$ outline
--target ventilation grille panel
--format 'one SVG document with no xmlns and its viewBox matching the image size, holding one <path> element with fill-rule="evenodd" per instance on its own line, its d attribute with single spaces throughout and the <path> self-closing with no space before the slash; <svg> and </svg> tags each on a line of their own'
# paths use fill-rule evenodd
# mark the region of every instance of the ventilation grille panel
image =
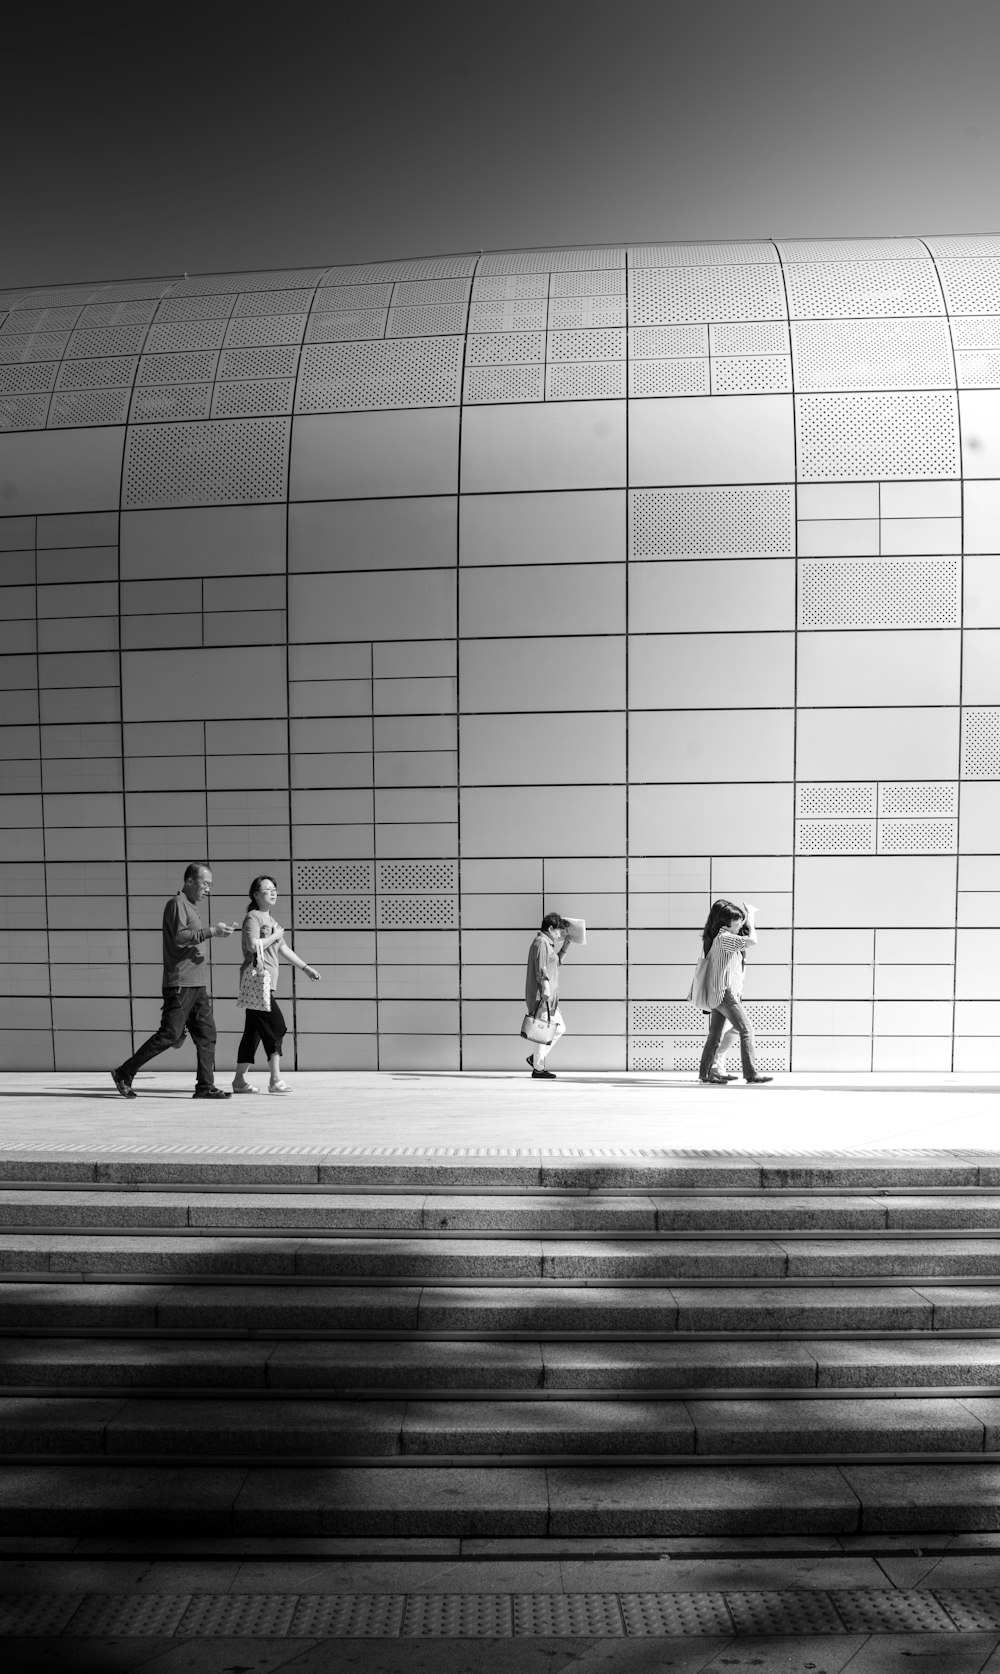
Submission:
<svg viewBox="0 0 1000 1674">
<path fill-rule="evenodd" d="M 900 393 L 853 395 L 803 395 L 796 402 L 801 481 L 835 480 L 912 479 L 960 476 L 957 401 L 955 393 Z"/>
<path fill-rule="evenodd" d="M 714 357 L 711 363 L 712 394 L 722 395 L 790 392 L 792 387 L 790 359 L 786 356 Z"/>
<path fill-rule="evenodd" d="M 456 898 L 432 895 L 412 897 L 384 895 L 378 898 L 377 924 L 380 929 L 405 928 L 411 929 L 428 928 L 453 928 L 458 926 L 458 903 Z"/>
<path fill-rule="evenodd" d="M 956 351 L 957 382 L 961 388 L 1000 388 L 1000 350 L 990 351 Z"/>
<path fill-rule="evenodd" d="M 236 300 L 235 293 L 214 296 L 168 297 L 161 302 L 157 316 L 158 322 L 203 319 L 228 319 Z"/>
<path fill-rule="evenodd" d="M 958 788 L 954 781 L 924 781 L 920 782 L 884 782 L 879 785 L 879 816 L 956 816 Z"/>
<path fill-rule="evenodd" d="M 302 341 L 306 326 L 307 314 L 294 314 L 247 317 L 231 320 L 226 330 L 225 343 L 227 347 L 252 347 L 260 345 L 285 344 L 296 344 Z"/>
<path fill-rule="evenodd" d="M 58 362 L 29 362 L 0 366 L 0 394 L 11 394 L 48 391 L 53 387 L 58 369 Z"/>
<path fill-rule="evenodd" d="M 603 296 L 599 297 L 553 298 L 549 305 L 549 326 L 555 328 L 581 328 L 624 327 L 626 323 L 626 302 L 624 296 Z"/>
<path fill-rule="evenodd" d="M 963 713 L 963 757 L 962 776 L 969 779 L 1000 779 L 1000 708 L 988 708 L 966 708 Z"/>
<path fill-rule="evenodd" d="M 958 819 L 899 819 L 891 818 L 878 822 L 878 852 L 885 854 L 919 854 L 956 853 L 958 841 Z"/>
<path fill-rule="evenodd" d="M 388 309 L 372 309 L 315 314 L 310 318 L 305 339 L 310 342 L 337 342 L 384 338 Z"/>
<path fill-rule="evenodd" d="M 290 420 L 285 417 L 200 423 L 179 423 L 135 428 L 129 431 L 125 457 L 123 505 L 127 508 L 282 501 L 286 495 Z"/>
<path fill-rule="evenodd" d="M 152 356 L 144 356 L 140 362 L 136 381 L 139 386 L 209 381 L 214 378 L 218 357 L 217 353 L 206 351 L 193 353 L 165 353 Z"/>
<path fill-rule="evenodd" d="M 1000 260 L 985 258 L 959 260 L 941 260 L 938 265 L 949 314 L 962 315 L 987 313 L 1000 314 Z"/>
<path fill-rule="evenodd" d="M 149 323 L 157 312 L 158 303 L 154 301 L 112 302 L 93 304 L 83 308 L 78 322 L 81 327 L 105 327 Z"/>
<path fill-rule="evenodd" d="M 959 591 L 960 561 L 954 557 L 916 559 L 868 559 L 800 560 L 799 628 L 956 627 L 960 621 Z"/>
<path fill-rule="evenodd" d="M 550 282 L 550 295 L 554 298 L 585 297 L 624 297 L 626 288 L 624 267 L 586 270 L 572 273 L 553 271 Z"/>
<path fill-rule="evenodd" d="M 876 812 L 876 785 L 871 782 L 802 782 L 797 789 L 797 813 L 801 816 L 818 816 L 838 818 L 874 817 Z"/>
<path fill-rule="evenodd" d="M 508 332 L 472 335 L 467 346 L 466 367 L 526 364 L 544 361 L 545 355 L 545 334 L 541 331 L 518 333 Z"/>
<path fill-rule="evenodd" d="M 473 282 L 471 297 L 489 302 L 516 301 L 523 299 L 548 297 L 549 275 L 544 273 L 484 277 L 478 275 Z"/>
<path fill-rule="evenodd" d="M 295 867 L 295 885 L 297 894 L 306 893 L 336 893 L 341 892 L 370 893 L 374 892 L 374 863 L 366 860 L 345 861 L 335 860 L 322 862 L 298 862 Z"/>
<path fill-rule="evenodd" d="M 296 922 L 298 927 L 304 929 L 370 929 L 375 927 L 375 906 L 373 897 L 345 895 L 335 896 L 317 896 L 299 896 L 296 901 Z"/>
<path fill-rule="evenodd" d="M 803 391 L 930 389 L 953 388 L 954 380 L 948 325 L 944 319 L 861 320 L 797 323 L 792 328 L 795 352 L 796 388 Z"/>
<path fill-rule="evenodd" d="M 944 314 L 944 307 L 933 261 L 905 260 L 819 263 L 789 263 L 785 269 L 790 316 L 802 319 L 855 319 L 868 316 L 884 318 Z"/>
<path fill-rule="evenodd" d="M 178 420 L 207 419 L 210 415 L 213 387 L 210 383 L 174 385 L 168 385 L 136 390 L 132 400 L 131 423 L 169 422 Z"/>
<path fill-rule="evenodd" d="M 464 399 L 467 404 L 540 401 L 544 394 L 544 366 L 513 365 L 471 367 L 466 371 Z"/>
<path fill-rule="evenodd" d="M 133 325 L 104 329 L 87 329 L 74 331 L 69 341 L 66 351 L 67 358 L 79 358 L 91 356 L 134 355 L 141 350 L 147 335 L 146 325 Z"/>
<path fill-rule="evenodd" d="M 762 322 L 712 325 L 710 329 L 712 353 L 718 355 L 763 355 L 776 354 L 787 355 L 789 351 L 789 329 L 784 322 Z"/>
<path fill-rule="evenodd" d="M 386 329 L 386 338 L 411 338 L 465 332 L 466 308 L 464 304 L 453 304 L 406 307 L 394 307 L 390 309 Z"/>
<path fill-rule="evenodd" d="M 455 337 L 305 347 L 303 351 L 297 407 L 298 412 L 312 412 L 399 408 L 458 404 L 463 339 Z"/>
<path fill-rule="evenodd" d="M 125 424 L 130 393 L 126 387 L 69 392 L 57 392 L 52 398 L 48 419 L 48 428 L 79 427 L 93 425 Z"/>
<path fill-rule="evenodd" d="M 44 428 L 50 399 L 49 394 L 28 393 L 28 394 L 0 397 L 0 431 L 14 431 Z"/>
<path fill-rule="evenodd" d="M 216 384 L 212 415 L 217 418 L 229 418 L 291 412 L 294 395 L 294 379 L 261 381 L 246 380 Z"/>
<path fill-rule="evenodd" d="M 793 556 L 795 551 L 794 492 L 790 486 L 635 490 L 630 495 L 630 555 L 636 558 L 757 556 Z"/>
<path fill-rule="evenodd" d="M 388 308 L 394 287 L 390 284 L 369 284 L 365 285 L 344 285 L 321 288 L 317 291 L 314 306 L 315 313 L 333 310 L 346 310 L 350 311 Z"/>
<path fill-rule="evenodd" d="M 626 392 L 625 361 L 608 361 L 555 365 L 548 365 L 546 381 L 546 397 L 550 400 L 567 400 L 624 397 Z"/>
<path fill-rule="evenodd" d="M 544 299 L 508 302 L 494 301 L 472 302 L 470 309 L 468 329 L 470 333 L 483 332 L 516 332 L 544 329 L 546 324 L 548 304 Z"/>
<path fill-rule="evenodd" d="M 620 246 L 600 249 L 506 252 L 486 253 L 480 260 L 478 271 L 483 276 L 529 273 L 578 273 L 601 269 L 622 269 L 625 265 L 625 252 Z"/>
<path fill-rule="evenodd" d="M 386 281 L 412 279 L 430 279 L 443 277 L 471 275 L 475 271 L 479 255 L 475 254 L 388 261 L 351 266 L 340 266 L 327 269 L 323 279 L 324 286 L 368 283 L 374 281 Z"/>
<path fill-rule="evenodd" d="M 298 288 L 262 294 L 245 294 L 238 297 L 233 314 L 235 318 L 240 318 L 265 315 L 308 313 L 313 295 L 312 289 Z"/>
<path fill-rule="evenodd" d="M 264 379 L 274 377 L 294 377 L 298 366 L 299 350 L 295 345 L 244 349 L 225 350 L 219 355 L 218 379 L 242 379 L 247 378 Z"/>
<path fill-rule="evenodd" d="M 762 265 L 724 268 L 632 269 L 629 274 L 630 318 L 637 325 L 695 322 L 783 319 L 786 311 L 780 269 Z"/>
<path fill-rule="evenodd" d="M 628 254 L 630 266 L 637 268 L 727 266 L 766 264 L 779 265 L 779 257 L 774 245 L 769 241 L 719 241 L 701 243 L 683 242 L 654 244 L 630 247 Z"/>
<path fill-rule="evenodd" d="M 214 349 L 221 347 L 226 331 L 225 320 L 215 320 L 159 322 L 151 327 L 144 347 L 146 353 Z"/>
<path fill-rule="evenodd" d="M 394 286 L 392 300 L 395 307 L 461 302 L 468 301 L 472 282 L 467 276 L 436 280 L 414 281 L 400 281 Z"/>
<path fill-rule="evenodd" d="M 376 886 L 379 892 L 418 893 L 428 891 L 458 891 L 458 874 L 457 861 L 450 859 L 418 859 L 414 860 L 383 861 L 377 862 L 376 877 Z"/>
<path fill-rule="evenodd" d="M 707 358 L 701 359 L 640 360 L 629 363 L 629 394 L 635 397 L 677 397 L 710 394 L 709 362 Z"/>
<path fill-rule="evenodd" d="M 709 327 L 702 325 L 634 328 L 629 329 L 629 352 L 632 357 L 659 359 L 678 356 L 707 356 L 709 349 Z"/>
<path fill-rule="evenodd" d="M 0 334 L 0 364 L 10 364 L 15 362 L 46 361 L 61 359 L 69 339 L 68 333 L 40 332 L 36 334 Z"/>
<path fill-rule="evenodd" d="M 138 363 L 137 357 L 117 358 L 107 359 L 90 359 L 63 363 L 58 380 L 58 389 L 63 390 L 93 388 L 131 386 Z"/>
<path fill-rule="evenodd" d="M 804 819 L 796 821 L 796 851 L 800 854 L 873 854 L 876 850 L 876 820 L 854 819 L 829 819 Z"/>
</svg>

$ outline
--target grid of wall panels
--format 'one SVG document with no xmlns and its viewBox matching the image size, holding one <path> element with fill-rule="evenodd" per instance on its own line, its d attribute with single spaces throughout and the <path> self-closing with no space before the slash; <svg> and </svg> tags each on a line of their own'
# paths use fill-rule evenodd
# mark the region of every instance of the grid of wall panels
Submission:
<svg viewBox="0 0 1000 1674">
<path fill-rule="evenodd" d="M 519 1028 L 526 947 L 545 909 L 585 917 L 589 945 L 565 964 L 563 1068 L 693 1071 L 704 1021 L 685 1000 L 709 903 L 718 893 L 755 899 L 761 929 L 744 990 L 767 1069 L 990 1068 L 1000 864 L 1000 240 L 952 237 L 644 245 L 451 255 L 345 266 L 39 289 L 0 296 L 0 680 L 0 804 L 2 1061 L 13 1068 L 105 1069 L 151 1032 L 158 1015 L 160 911 L 191 858 L 212 864 L 218 917 L 239 917 L 252 874 L 276 875 L 280 916 L 324 978 L 319 988 L 282 976 L 301 1068 L 524 1068 Z M 235 943 L 212 944 L 222 1071 L 238 1041 Z"/>
</svg>

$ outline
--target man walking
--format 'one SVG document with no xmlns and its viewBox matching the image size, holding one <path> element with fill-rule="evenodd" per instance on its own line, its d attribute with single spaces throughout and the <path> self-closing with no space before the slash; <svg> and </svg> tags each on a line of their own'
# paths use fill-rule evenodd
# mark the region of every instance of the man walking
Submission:
<svg viewBox="0 0 1000 1674">
<path fill-rule="evenodd" d="M 125 1062 L 110 1073 L 121 1096 L 135 1099 L 132 1082 L 137 1071 L 151 1059 L 171 1047 L 179 1046 L 186 1031 L 194 1042 L 197 1055 L 197 1074 L 194 1098 L 220 1099 L 232 1096 L 214 1085 L 216 1029 L 211 1003 L 206 990 L 207 963 L 200 944 L 214 936 L 229 936 L 238 926 L 222 923 L 204 928 L 196 906 L 210 895 L 213 875 L 205 864 L 193 863 L 186 868 L 182 890 L 166 902 L 163 915 L 163 1006 L 159 1029 Z"/>
</svg>

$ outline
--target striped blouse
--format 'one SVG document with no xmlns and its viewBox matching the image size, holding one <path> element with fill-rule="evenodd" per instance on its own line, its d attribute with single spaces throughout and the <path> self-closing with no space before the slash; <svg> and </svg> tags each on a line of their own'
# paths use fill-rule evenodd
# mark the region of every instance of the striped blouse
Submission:
<svg viewBox="0 0 1000 1674">
<path fill-rule="evenodd" d="M 717 934 L 707 955 L 698 965 L 688 998 L 704 1010 L 711 1010 L 718 1006 L 727 987 L 738 1000 L 742 994 L 745 954 L 748 944 L 747 938 L 725 928 Z"/>
</svg>

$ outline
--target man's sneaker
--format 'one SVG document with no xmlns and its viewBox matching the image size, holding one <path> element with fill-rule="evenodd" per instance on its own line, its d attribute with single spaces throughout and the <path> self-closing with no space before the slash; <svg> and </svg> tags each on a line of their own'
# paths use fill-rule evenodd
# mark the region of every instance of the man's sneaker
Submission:
<svg viewBox="0 0 1000 1674">
<path fill-rule="evenodd" d="M 535 1079 L 541 1078 L 546 1079 L 557 1079 L 556 1073 L 546 1068 L 538 1069 L 532 1068 L 532 1078 Z"/>
<path fill-rule="evenodd" d="M 123 1074 L 121 1068 L 114 1068 L 109 1071 L 120 1096 L 131 1100 L 137 1097 L 129 1080 Z"/>
<path fill-rule="evenodd" d="M 232 1096 L 230 1092 L 213 1085 L 209 1087 L 196 1090 L 192 1096 L 196 1099 L 228 1099 Z"/>
</svg>

